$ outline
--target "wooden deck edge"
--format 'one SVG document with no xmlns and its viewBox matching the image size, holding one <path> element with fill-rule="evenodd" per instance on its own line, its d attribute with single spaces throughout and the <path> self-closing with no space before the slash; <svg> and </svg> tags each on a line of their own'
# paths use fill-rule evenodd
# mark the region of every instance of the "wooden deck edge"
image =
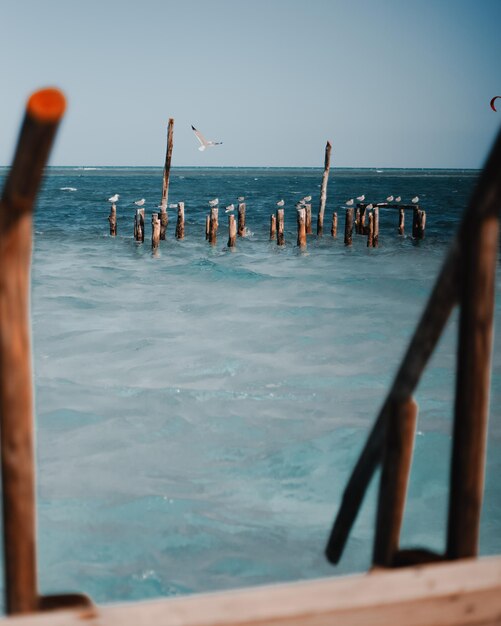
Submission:
<svg viewBox="0 0 501 626">
<path fill-rule="evenodd" d="M 83 610 L 64 610 L 48 613 L 0 619 L 0 625 L 25 626 L 73 626 L 85 624 L 92 626 L 323 626 L 331 625 L 356 626 L 378 625 L 433 626 L 496 624 L 501 625 L 501 557 L 491 557 L 478 560 L 467 560 L 392 570 L 375 571 L 369 574 L 243 589 L 239 590 L 117 605 L 111 605 Z"/>
</svg>

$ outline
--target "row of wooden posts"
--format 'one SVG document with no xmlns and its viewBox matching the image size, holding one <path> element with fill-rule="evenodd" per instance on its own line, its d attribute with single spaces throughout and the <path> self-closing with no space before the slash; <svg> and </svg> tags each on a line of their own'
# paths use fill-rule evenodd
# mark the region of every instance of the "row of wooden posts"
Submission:
<svg viewBox="0 0 501 626">
<path fill-rule="evenodd" d="M 379 247 L 379 206 L 393 207 L 387 204 L 371 205 L 359 203 L 356 208 L 350 207 L 346 209 L 344 240 L 345 246 L 351 246 L 353 233 L 367 236 L 367 247 Z M 413 209 L 412 237 L 416 239 L 423 239 L 425 234 L 426 212 L 417 206 L 399 206 L 398 234 L 405 235 L 405 208 Z M 302 248 L 306 247 L 307 235 L 313 234 L 311 204 L 307 204 L 297 210 L 297 245 Z M 229 248 L 235 247 L 237 235 L 243 238 L 246 234 L 246 204 L 241 202 L 238 206 L 238 219 L 232 214 L 228 216 Z M 167 210 L 162 205 L 160 213 L 152 213 L 152 247 L 157 248 L 160 241 L 166 239 L 168 220 Z M 284 208 L 279 208 L 270 218 L 270 240 L 275 240 L 279 246 L 285 245 L 284 226 Z M 205 238 L 212 245 L 216 245 L 219 222 L 219 207 L 212 207 L 205 220 Z M 139 242 L 144 242 L 145 234 L 145 208 L 138 208 L 136 212 L 134 222 L 134 239 Z M 185 227 L 184 202 L 179 202 L 177 208 L 177 218 L 175 236 L 179 241 L 185 238 Z M 112 204 L 109 219 L 111 237 L 117 235 L 117 212 L 116 205 Z M 335 211 L 332 216 L 331 229 L 331 236 L 337 238 L 338 216 Z M 367 211 L 368 205 L 373 207 Z"/>
</svg>

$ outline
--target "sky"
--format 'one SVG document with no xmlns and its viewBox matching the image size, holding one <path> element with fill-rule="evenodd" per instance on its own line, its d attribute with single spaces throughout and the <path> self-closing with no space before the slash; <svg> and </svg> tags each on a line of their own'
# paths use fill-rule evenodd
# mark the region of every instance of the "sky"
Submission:
<svg viewBox="0 0 501 626">
<path fill-rule="evenodd" d="M 58 85 L 68 97 L 68 108 L 51 157 L 51 165 L 164 166 L 167 119 L 175 118 L 173 166 L 323 166 L 325 140 L 333 142 L 332 165 L 340 167 L 431 167 L 480 168 L 501 124 L 501 99 L 496 113 L 488 106 L 492 96 L 501 95 L 501 0 L 78 0 L 1 0 L 0 11 L 0 165 L 10 164 L 26 98 L 34 89 Z M 201 153 L 191 129 L 192 123 L 210 138 L 224 143 Z"/>
</svg>

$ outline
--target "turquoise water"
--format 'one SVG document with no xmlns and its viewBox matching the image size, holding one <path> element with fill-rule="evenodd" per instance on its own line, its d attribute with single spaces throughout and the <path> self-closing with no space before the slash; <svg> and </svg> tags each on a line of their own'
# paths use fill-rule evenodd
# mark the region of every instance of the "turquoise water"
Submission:
<svg viewBox="0 0 501 626">
<path fill-rule="evenodd" d="M 157 168 L 50 168 L 38 203 L 34 239 L 32 309 L 37 431 L 39 562 L 40 582 L 43 592 L 79 590 L 102 602 L 155 597 L 362 571 L 370 566 L 377 480 L 373 484 L 338 568 L 326 563 L 323 551 L 347 479 L 387 391 L 477 177 L 476 171 L 412 170 L 332 170 L 325 225 L 328 234 L 332 210 L 339 211 L 339 237 L 310 238 L 303 254 L 295 246 L 295 201 L 311 193 L 316 216 L 322 171 L 314 169 L 174 169 L 168 201 L 185 201 L 186 240 L 173 240 L 175 217 L 171 210 L 168 237 L 155 256 L 151 254 L 149 217 L 161 198 L 162 171 Z M 421 412 L 401 545 L 442 549 L 444 545 L 457 320 L 454 316 L 417 392 Z M 419 244 L 396 234 L 396 212 L 380 210 L 380 249 L 368 251 L 363 237 L 355 237 L 352 249 L 343 247 L 344 201 L 362 193 L 379 202 L 391 193 L 408 202 L 416 193 L 427 212 L 427 238 Z M 501 553 L 501 496 L 498 478 L 501 468 L 501 343 L 495 338 L 486 489 L 481 532 L 481 553 Z M 218 196 L 223 207 L 241 195 L 246 196 L 249 237 L 239 240 L 233 253 L 226 248 L 227 222 L 223 212 L 217 246 L 210 248 L 205 242 L 204 225 L 208 199 Z M 269 217 L 280 197 L 286 200 L 286 248 L 268 242 Z M 132 240 L 134 200 L 146 198 L 146 242 L 140 246 Z M 117 239 L 108 237 L 108 197 L 119 192 Z M 501 311 L 496 304 L 498 329 Z"/>
</svg>

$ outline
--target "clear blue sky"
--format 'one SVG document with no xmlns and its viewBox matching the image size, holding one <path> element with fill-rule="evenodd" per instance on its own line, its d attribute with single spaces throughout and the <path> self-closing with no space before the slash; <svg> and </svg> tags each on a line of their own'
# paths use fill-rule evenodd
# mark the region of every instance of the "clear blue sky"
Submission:
<svg viewBox="0 0 501 626">
<path fill-rule="evenodd" d="M 9 164 L 26 96 L 37 87 L 56 84 L 66 92 L 70 104 L 50 162 L 61 165 L 163 165 L 167 118 L 175 117 L 175 141 L 173 165 L 288 166 L 321 166 L 326 138 L 332 141 L 335 166 L 455 167 L 480 167 L 501 123 L 501 111 L 495 114 L 489 107 L 490 98 L 501 93 L 501 0 L 133 0 L 3 0 L 0 10 L 0 165 Z M 225 142 L 222 146 L 200 153 L 189 125 L 194 124 L 208 137 Z"/>
</svg>

